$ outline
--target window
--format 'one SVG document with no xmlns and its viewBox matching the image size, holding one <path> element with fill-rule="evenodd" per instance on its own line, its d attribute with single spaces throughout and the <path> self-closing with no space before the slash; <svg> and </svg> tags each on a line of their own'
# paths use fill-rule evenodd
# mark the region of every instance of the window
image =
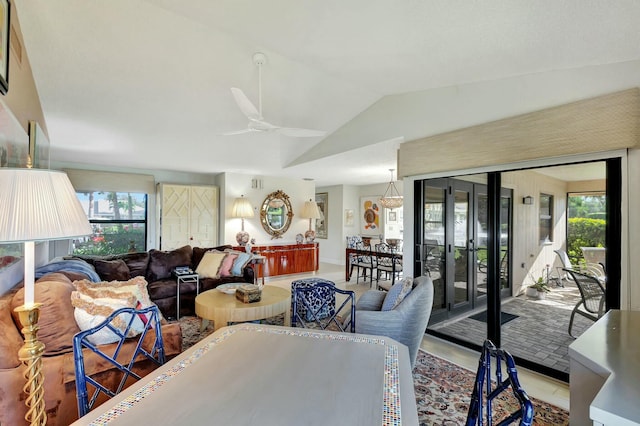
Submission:
<svg viewBox="0 0 640 426">
<path fill-rule="evenodd" d="M 551 195 L 541 193 L 540 196 L 539 222 L 540 238 L 540 242 L 544 243 L 553 241 L 553 196 Z"/>
<path fill-rule="evenodd" d="M 74 241 L 74 254 L 92 254 L 99 255 L 146 251 L 147 211 L 147 194 L 141 193 L 96 191 L 90 192 L 77 192 L 77 196 L 88 217 L 93 229 L 92 235 Z"/>
</svg>

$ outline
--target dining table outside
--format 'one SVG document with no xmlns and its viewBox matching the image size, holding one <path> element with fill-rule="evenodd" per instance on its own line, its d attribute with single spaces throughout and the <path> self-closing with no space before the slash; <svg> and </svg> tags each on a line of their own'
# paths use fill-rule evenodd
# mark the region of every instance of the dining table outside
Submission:
<svg viewBox="0 0 640 426">
<path fill-rule="evenodd" d="M 411 366 L 407 347 L 388 337 L 252 324 L 238 324 L 220 329 L 78 420 L 73 425 L 138 425 L 142 424 L 229 425 L 255 425 L 274 426 L 299 424 L 312 425 L 338 424 L 361 425 L 418 425 L 418 420 Z"/>
</svg>

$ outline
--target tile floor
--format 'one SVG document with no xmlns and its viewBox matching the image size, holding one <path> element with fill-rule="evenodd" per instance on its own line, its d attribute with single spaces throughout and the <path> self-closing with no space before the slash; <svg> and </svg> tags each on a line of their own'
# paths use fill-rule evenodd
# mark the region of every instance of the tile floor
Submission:
<svg viewBox="0 0 640 426">
<path fill-rule="evenodd" d="M 535 321 L 539 324 L 533 328 L 529 328 L 533 334 L 540 334 L 540 330 L 556 330 L 559 337 L 562 332 L 567 337 L 568 318 L 572 305 L 563 315 L 566 319 L 566 324 L 556 312 L 561 309 L 566 311 L 567 307 L 555 307 L 556 311 L 544 311 L 551 306 L 560 303 L 551 296 L 545 303 L 528 303 L 521 299 L 515 298 L 510 301 L 513 305 L 505 304 L 503 310 L 507 312 L 517 313 L 516 308 L 521 309 L 522 314 L 521 318 L 525 318 L 524 311 L 536 313 Z M 528 370 L 523 368 L 519 368 L 519 375 L 522 385 L 530 395 L 568 410 L 569 404 L 569 388 L 568 384 Z M 344 276 L 344 266 L 321 263 L 319 271 L 315 274 L 304 274 L 274 277 L 265 279 L 266 285 L 275 285 L 289 289 L 291 281 L 308 276 L 319 276 L 332 281 L 340 288 L 356 292 L 356 299 L 366 291 L 370 289 L 369 282 L 356 284 L 355 279 L 346 282 Z M 479 357 L 479 353 L 452 343 L 425 334 L 421 347 L 425 350 L 471 370 L 476 370 Z M 471 325 L 479 327 L 475 333 L 470 331 L 469 336 L 482 336 L 484 323 L 476 320 L 466 319 L 464 321 L 472 321 Z M 525 327 L 522 320 L 510 326 L 514 335 Z M 546 358 L 561 365 L 565 362 L 561 356 L 557 356 L 550 353 Z M 504 340 L 517 347 L 529 342 L 528 338 L 522 343 L 514 337 L 515 341 L 511 343 L 505 331 Z M 588 324 L 586 320 L 582 326 L 576 319 L 575 335 L 579 334 Z M 549 345 L 560 346 L 554 339 L 550 339 Z M 535 346 L 528 345 L 533 352 Z M 564 342 L 566 338 L 556 337 Z M 452 327 L 455 322 L 447 325 Z M 511 347 L 511 352 L 517 352 Z M 518 318 L 509 323 L 514 323 Z M 459 326 L 464 328 L 464 323 Z"/>
</svg>

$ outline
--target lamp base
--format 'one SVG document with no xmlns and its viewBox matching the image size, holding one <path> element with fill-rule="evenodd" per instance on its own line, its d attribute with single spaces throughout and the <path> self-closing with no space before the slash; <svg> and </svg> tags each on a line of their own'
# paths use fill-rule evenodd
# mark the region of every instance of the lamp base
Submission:
<svg viewBox="0 0 640 426">
<path fill-rule="evenodd" d="M 25 374 L 26 383 L 23 390 L 27 396 L 25 402 L 27 409 L 25 420 L 32 426 L 38 426 L 45 425 L 47 419 L 45 409 L 42 364 L 42 357 L 45 347 L 43 343 L 37 340 L 39 313 L 40 303 L 34 303 L 34 304 L 17 307 L 14 311 L 18 313 L 25 341 L 18 353 L 19 358 L 26 367 Z"/>
<path fill-rule="evenodd" d="M 315 231 L 314 231 L 310 229 L 305 232 L 305 238 L 308 243 L 314 242 L 316 235 Z"/>
<path fill-rule="evenodd" d="M 236 234 L 236 240 L 239 246 L 244 246 L 250 241 L 250 237 L 248 232 L 244 231 L 241 231 Z"/>
</svg>

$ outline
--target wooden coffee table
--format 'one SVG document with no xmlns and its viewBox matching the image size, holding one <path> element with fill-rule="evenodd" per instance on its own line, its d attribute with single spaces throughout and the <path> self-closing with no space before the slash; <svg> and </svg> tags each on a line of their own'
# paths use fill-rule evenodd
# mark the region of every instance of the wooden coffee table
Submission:
<svg viewBox="0 0 640 426">
<path fill-rule="evenodd" d="M 244 303 L 236 299 L 235 294 L 227 294 L 215 289 L 209 290 L 199 294 L 195 300 L 195 314 L 203 320 L 202 329 L 206 327 L 209 320 L 214 321 L 214 330 L 227 326 L 229 322 L 245 322 L 268 318 L 284 313 L 284 325 L 290 327 L 291 291 L 274 286 L 264 286 L 262 290 L 261 301 L 251 303 Z"/>
</svg>

